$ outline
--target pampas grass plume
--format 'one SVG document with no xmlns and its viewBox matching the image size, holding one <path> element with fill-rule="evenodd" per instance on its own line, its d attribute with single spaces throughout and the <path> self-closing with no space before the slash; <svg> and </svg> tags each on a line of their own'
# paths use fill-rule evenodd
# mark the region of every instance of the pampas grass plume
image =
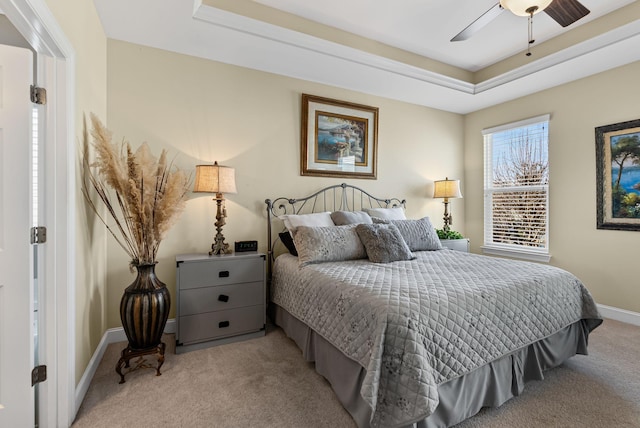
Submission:
<svg viewBox="0 0 640 428">
<path fill-rule="evenodd" d="M 95 152 L 95 161 L 91 164 L 85 151 L 83 158 L 83 184 L 82 191 L 90 206 L 131 259 L 131 266 L 155 263 L 159 245 L 172 225 L 174 225 L 185 206 L 187 193 L 191 184 L 191 177 L 168 162 L 166 150 L 162 150 L 159 158 L 154 157 L 148 145 L 144 143 L 134 151 L 125 139 L 119 144 L 112 143 L 112 134 L 101 122 L 96 115 L 90 114 L 91 135 Z M 111 219 L 108 223 L 97 208 L 96 201 L 101 201 Z M 86 148 L 90 144 L 85 121 L 84 142 Z M 97 197 L 95 202 L 88 188 L 94 188 Z"/>
</svg>

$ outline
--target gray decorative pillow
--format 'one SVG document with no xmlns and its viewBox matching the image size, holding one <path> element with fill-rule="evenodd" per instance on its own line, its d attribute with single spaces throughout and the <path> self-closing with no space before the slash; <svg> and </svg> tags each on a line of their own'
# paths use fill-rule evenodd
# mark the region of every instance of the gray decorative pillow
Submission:
<svg viewBox="0 0 640 428">
<path fill-rule="evenodd" d="M 365 259 L 367 255 L 355 229 L 356 225 L 342 225 L 344 226 L 322 227 L 318 227 L 298 226 L 293 234 L 293 238 L 298 255 L 299 265 L 303 266 L 314 263 L 360 259 Z"/>
<path fill-rule="evenodd" d="M 415 257 L 410 250 L 396 226 L 392 224 L 359 224 L 356 228 L 357 233 L 365 248 L 369 260 L 376 263 L 387 263 L 395 261 L 408 260 L 414 259 Z"/>
<path fill-rule="evenodd" d="M 331 218 L 335 225 L 362 224 L 360 223 L 368 224 L 372 224 L 372 219 L 366 212 L 362 211 L 337 211 L 331 213 Z"/>
<path fill-rule="evenodd" d="M 436 232 L 428 217 L 417 220 L 389 220 L 373 219 L 374 223 L 393 224 L 397 227 L 411 251 L 424 251 L 439 250 L 443 248 Z"/>
</svg>

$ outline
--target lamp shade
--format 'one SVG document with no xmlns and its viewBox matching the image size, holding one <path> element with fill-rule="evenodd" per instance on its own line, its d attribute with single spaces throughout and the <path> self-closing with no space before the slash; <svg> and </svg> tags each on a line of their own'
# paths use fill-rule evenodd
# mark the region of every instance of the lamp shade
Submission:
<svg viewBox="0 0 640 428">
<path fill-rule="evenodd" d="M 447 178 L 443 180 L 434 181 L 434 198 L 462 198 L 462 194 L 460 188 L 460 180 L 450 180 Z"/>
<path fill-rule="evenodd" d="M 216 193 L 237 193 L 235 178 L 235 169 L 230 167 L 221 166 L 215 161 L 214 165 L 197 165 L 193 192 Z"/>
<path fill-rule="evenodd" d="M 550 5 L 553 0 L 500 0 L 500 3 L 503 8 L 506 9 L 519 16 L 529 16 L 531 8 L 536 8 L 532 11 L 535 14 L 540 12 Z"/>
</svg>

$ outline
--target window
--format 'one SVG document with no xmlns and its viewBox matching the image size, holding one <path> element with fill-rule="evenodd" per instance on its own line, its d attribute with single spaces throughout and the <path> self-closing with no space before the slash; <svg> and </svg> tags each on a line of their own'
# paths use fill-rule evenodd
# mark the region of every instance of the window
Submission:
<svg viewBox="0 0 640 428">
<path fill-rule="evenodd" d="M 549 174 L 548 151 L 548 132 L 549 114 L 513 123 L 483 130 L 484 140 L 484 241 L 483 252 L 493 254 L 517 257 L 540 261 L 548 261 L 550 257 L 548 251 L 548 186 Z"/>
</svg>

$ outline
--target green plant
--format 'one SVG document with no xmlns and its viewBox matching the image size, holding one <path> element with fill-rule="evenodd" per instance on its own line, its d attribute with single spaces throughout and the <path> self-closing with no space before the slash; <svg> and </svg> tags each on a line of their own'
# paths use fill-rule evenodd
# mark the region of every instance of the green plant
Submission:
<svg viewBox="0 0 640 428">
<path fill-rule="evenodd" d="M 451 230 L 447 231 L 446 231 L 442 229 L 436 229 L 437 234 L 440 239 L 464 239 L 463 235 L 456 231 Z"/>
</svg>

